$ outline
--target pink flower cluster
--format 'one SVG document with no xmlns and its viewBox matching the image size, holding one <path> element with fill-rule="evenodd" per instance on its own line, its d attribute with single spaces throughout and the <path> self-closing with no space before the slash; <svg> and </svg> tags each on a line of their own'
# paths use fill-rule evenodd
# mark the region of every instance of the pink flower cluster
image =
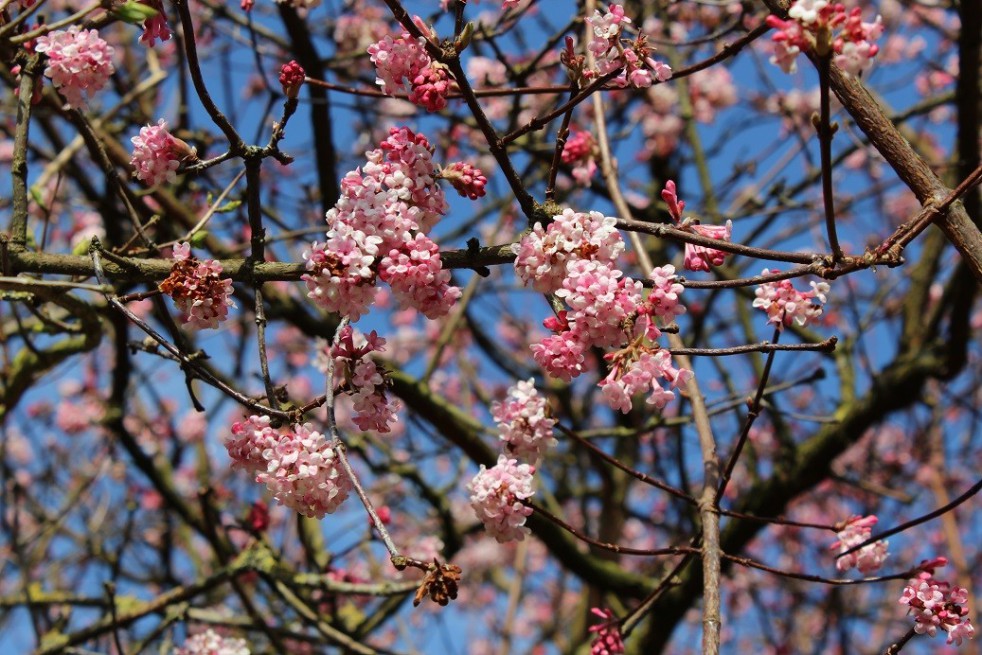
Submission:
<svg viewBox="0 0 982 655">
<path fill-rule="evenodd" d="M 914 629 L 917 634 L 927 634 L 931 637 L 935 636 L 939 627 L 948 633 L 947 643 L 960 645 L 964 639 L 973 639 L 975 628 L 967 617 L 968 611 L 966 604 L 968 600 L 968 593 L 965 588 L 953 587 L 946 581 L 939 581 L 933 578 L 933 571 L 924 570 L 905 587 L 899 600 L 900 604 L 908 606 L 908 612 L 914 615 L 915 624 Z"/>
<path fill-rule="evenodd" d="M 36 39 L 35 51 L 47 55 L 47 65 L 44 72 L 72 108 L 81 109 L 86 108 L 86 101 L 94 92 L 103 88 L 115 70 L 112 60 L 114 49 L 101 39 L 96 30 L 82 30 L 78 25 L 73 25 L 66 31 L 55 31 Z"/>
<path fill-rule="evenodd" d="M 494 402 L 491 407 L 491 412 L 500 432 L 499 437 L 505 444 L 505 450 L 509 454 L 535 464 L 544 451 L 557 443 L 553 435 L 553 429 L 556 423 L 555 419 L 551 418 L 547 400 L 537 392 L 532 379 L 525 381 L 520 381 L 509 389 L 507 399 L 502 402 Z"/>
<path fill-rule="evenodd" d="M 312 430 L 310 424 L 295 425 L 292 430 L 277 430 L 271 427 L 269 417 L 252 415 L 246 421 L 233 424 L 230 437 L 225 440 L 225 446 L 233 462 L 233 467 L 244 469 L 255 475 L 255 480 L 265 485 L 278 501 L 305 516 L 319 519 L 336 510 L 349 494 L 352 484 L 337 459 L 330 443 L 322 434 Z"/>
<path fill-rule="evenodd" d="M 376 81 L 387 95 L 407 94 L 410 101 L 432 112 L 441 110 L 447 106 L 447 96 L 456 89 L 456 84 L 448 69 L 438 62 L 433 61 L 427 53 L 425 48 L 426 40 L 422 37 L 415 39 L 407 32 L 397 39 L 387 36 L 367 48 L 371 59 L 376 68 L 377 77 Z"/>
<path fill-rule="evenodd" d="M 134 175 L 149 186 L 153 187 L 164 182 L 173 183 L 176 179 L 176 173 L 182 161 L 187 158 L 196 159 L 196 151 L 183 141 L 170 134 L 165 119 L 160 119 L 157 125 L 149 125 L 141 128 L 140 135 L 130 138 L 134 148 L 130 163 L 134 168 Z"/>
<path fill-rule="evenodd" d="M 594 155 L 595 145 L 593 135 L 588 130 L 579 130 L 574 128 L 570 132 L 569 136 L 564 146 L 561 156 L 563 163 L 572 166 L 572 176 L 578 185 L 588 187 L 597 169 Z"/>
<path fill-rule="evenodd" d="M 327 241 L 323 244 L 314 243 L 305 255 L 308 273 L 303 276 L 311 299 L 326 310 L 349 316 L 353 322 L 366 312 L 374 297 L 376 278 L 388 283 L 402 305 L 415 308 L 431 319 L 446 315 L 460 295 L 460 290 L 450 285 L 450 272 L 443 269 L 437 246 L 425 234 L 447 209 L 445 196 L 436 182 L 437 171 L 432 159 L 433 148 L 425 138 L 404 127 L 391 129 L 389 137 L 375 150 L 366 153 L 367 162 L 363 168 L 348 173 L 341 183 L 341 199 L 327 214 Z"/>
<path fill-rule="evenodd" d="M 526 518 L 532 513 L 532 509 L 521 502 L 533 496 L 532 479 L 535 468 L 529 464 L 519 464 L 517 460 L 500 455 L 496 465 L 489 469 L 483 465 L 467 487 L 470 492 L 471 505 L 489 533 L 500 543 L 511 540 L 521 541 L 530 531 L 525 525 Z"/>
<path fill-rule="evenodd" d="M 682 218 L 685 202 L 678 199 L 675 182 L 669 179 L 660 195 L 666 203 L 670 214 L 680 229 L 710 238 L 726 241 L 730 241 L 732 234 L 732 221 L 727 221 L 726 225 L 702 225 L 690 218 Z M 686 243 L 684 253 L 684 267 L 688 270 L 710 272 L 710 265 L 719 266 L 723 264 L 727 253 L 707 246 Z"/>
<path fill-rule="evenodd" d="M 486 195 L 485 187 L 487 183 L 487 179 L 480 169 L 466 162 L 455 162 L 441 169 L 440 178 L 447 180 L 460 196 L 475 200 Z"/>
<path fill-rule="evenodd" d="M 887 556 L 888 542 L 880 540 L 867 545 L 856 551 L 836 559 L 836 568 L 842 573 L 855 567 L 865 575 L 878 570 Z M 838 553 L 842 553 L 857 545 L 866 541 L 871 535 L 871 530 L 878 520 L 876 516 L 872 515 L 864 517 L 854 516 L 838 526 L 842 528 L 837 532 L 838 540 L 829 547 Z"/>
<path fill-rule="evenodd" d="M 200 261 L 190 255 L 190 244 L 180 243 L 174 247 L 173 254 L 174 263 L 169 277 L 159 284 L 159 289 L 173 298 L 175 304 L 182 313 L 182 322 L 197 329 L 217 328 L 219 323 L 227 319 L 229 307 L 236 307 L 231 297 L 233 292 L 231 279 L 220 277 L 223 269 L 217 260 Z"/>
<path fill-rule="evenodd" d="M 246 640 L 237 638 L 223 637 L 209 629 L 208 630 L 188 638 L 182 647 L 175 649 L 174 655 L 251 655 Z"/>
<path fill-rule="evenodd" d="M 344 389 L 352 396 L 355 413 L 353 420 L 360 430 L 373 430 L 384 433 L 390 431 L 390 423 L 398 420 L 396 414 L 400 406 L 396 400 L 388 398 L 386 393 L 387 377 L 384 370 L 368 355 L 374 352 L 384 352 L 386 340 L 380 337 L 374 330 L 366 336 L 357 332 L 348 324 L 343 328 L 336 345 L 332 346 L 330 354 L 335 360 L 335 384 L 340 389 Z"/>
<path fill-rule="evenodd" d="M 796 57 L 800 52 L 813 50 L 820 53 L 834 52 L 834 63 L 848 74 L 857 75 L 870 66 L 879 49 L 875 42 L 884 31 L 880 15 L 871 23 L 862 22 L 860 8 L 847 11 L 844 5 L 826 0 L 798 0 L 790 6 L 788 13 L 790 20 L 784 20 L 772 15 L 767 17 L 766 23 L 777 30 L 772 37 L 776 49 L 770 61 L 789 74 L 796 69 Z"/>
<path fill-rule="evenodd" d="M 593 607 L 590 612 L 600 618 L 601 623 L 589 627 L 589 632 L 596 634 L 591 645 L 591 655 L 619 655 L 625 653 L 625 648 L 616 617 L 610 609 Z"/>
<path fill-rule="evenodd" d="M 808 322 L 816 319 L 822 315 L 823 311 L 822 305 L 826 302 L 829 285 L 824 282 L 811 282 L 812 291 L 804 292 L 795 289 L 790 280 L 781 280 L 760 285 L 755 291 L 756 298 L 753 302 L 753 307 L 762 309 L 768 314 L 768 322 L 782 328 L 795 322 L 804 327 Z M 761 274 L 766 275 L 776 271 L 764 269 Z"/>
<path fill-rule="evenodd" d="M 585 19 L 593 33 L 587 46 L 596 59 L 597 69 L 596 74 L 603 76 L 622 68 L 620 75 L 612 83 L 623 88 L 629 85 L 636 88 L 650 87 L 653 81 L 652 72 L 658 81 L 666 81 L 671 77 L 672 71 L 668 65 L 656 61 L 650 57 L 651 48 L 647 44 L 645 35 L 641 34 L 632 43 L 621 39 L 623 28 L 632 24 L 631 19 L 625 16 L 623 6 L 613 3 L 605 14 L 596 9 L 593 16 Z M 585 74 L 586 78 L 592 76 L 592 72 Z"/>
<path fill-rule="evenodd" d="M 545 229 L 538 223 L 519 245 L 515 266 L 518 277 L 541 292 L 556 294 L 570 309 L 544 321 L 553 334 L 531 346 L 534 360 L 551 375 L 568 382 L 582 372 L 586 351 L 593 347 L 606 348 L 628 345 L 620 351 L 605 357 L 616 364 L 602 384 L 604 397 L 611 406 L 626 412 L 630 407 L 630 396 L 644 389 L 651 389 L 649 402 L 661 408 L 674 393 L 663 389 L 657 381 L 665 378 L 675 387 L 685 382 L 689 373 L 672 368 L 668 352 L 645 344 L 645 339 L 653 342 L 662 335 L 655 322 L 666 324 L 685 311 L 679 301 L 680 286 L 671 266 L 655 268 L 650 275 L 655 285 L 646 299 L 643 295 L 641 283 L 623 275 L 613 262 L 625 245 L 615 227 L 616 220 L 596 212 L 584 214 L 567 209 Z"/>
</svg>

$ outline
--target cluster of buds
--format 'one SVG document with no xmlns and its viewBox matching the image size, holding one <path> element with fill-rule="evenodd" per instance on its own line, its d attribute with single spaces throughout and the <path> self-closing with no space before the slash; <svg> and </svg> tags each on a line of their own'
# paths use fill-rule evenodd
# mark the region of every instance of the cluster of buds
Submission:
<svg viewBox="0 0 982 655">
<path fill-rule="evenodd" d="M 796 57 L 802 51 L 812 51 L 821 57 L 831 54 L 836 65 L 848 74 L 857 75 L 870 66 L 879 49 L 875 42 L 884 31 L 880 16 L 870 23 L 863 22 L 859 7 L 847 12 L 844 5 L 826 0 L 796 0 L 788 10 L 789 21 L 773 15 L 767 16 L 766 23 L 777 30 L 772 37 L 776 49 L 770 61 L 789 73 L 796 69 Z"/>
<path fill-rule="evenodd" d="M 625 653 L 625 648 L 617 619 L 610 609 L 602 609 L 594 607 L 590 611 L 599 618 L 601 622 L 589 627 L 589 632 L 595 633 L 591 648 L 590 655 L 619 655 Z"/>
<path fill-rule="evenodd" d="M 283 65 L 278 78 L 283 92 L 287 98 L 292 100 L 298 97 L 300 89 L 305 81 L 305 71 L 299 63 L 292 59 L 291 61 Z"/>
</svg>

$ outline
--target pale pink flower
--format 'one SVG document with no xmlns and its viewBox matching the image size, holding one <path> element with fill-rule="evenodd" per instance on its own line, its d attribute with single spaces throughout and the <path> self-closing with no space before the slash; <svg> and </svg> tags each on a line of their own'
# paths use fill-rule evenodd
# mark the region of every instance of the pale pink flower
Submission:
<svg viewBox="0 0 982 655">
<path fill-rule="evenodd" d="M 585 187 L 589 186 L 592 178 L 597 170 L 594 154 L 595 146 L 592 134 L 585 130 L 578 130 L 574 128 L 570 132 L 561 156 L 563 163 L 572 166 L 572 175 L 577 184 Z"/>
<path fill-rule="evenodd" d="M 336 344 L 331 347 L 329 354 L 335 361 L 335 385 L 337 390 L 345 392 L 352 397 L 355 416 L 351 419 L 362 430 L 372 430 L 384 433 L 391 431 L 390 425 L 397 420 L 396 412 L 401 408 L 398 402 L 385 392 L 389 382 L 387 374 L 377 362 L 370 357 L 373 352 L 384 352 L 386 340 L 378 336 L 374 330 L 367 336 L 358 332 L 349 325 L 343 328 Z M 326 371 L 325 364 L 319 363 L 320 369 Z"/>
<path fill-rule="evenodd" d="M 541 367 L 550 375 L 568 383 L 583 371 L 585 355 L 585 348 L 572 332 L 565 331 L 548 337 L 539 342 L 531 345 L 530 349 L 537 364 Z"/>
<path fill-rule="evenodd" d="M 222 637 L 211 629 L 188 638 L 183 646 L 174 650 L 174 655 L 250 655 L 250 651 L 244 639 L 228 637 Z"/>
<path fill-rule="evenodd" d="M 566 276 L 567 263 L 579 259 L 591 259 L 612 264 L 616 258 L 624 249 L 624 243 L 616 227 L 616 218 L 606 217 L 595 211 L 588 214 L 578 213 L 568 208 L 562 214 L 554 216 L 552 222 L 544 229 L 540 223 L 535 224 L 532 231 L 518 245 L 515 271 L 525 284 L 531 283 L 534 290 L 550 293 L 560 289 Z"/>
<path fill-rule="evenodd" d="M 824 282 L 811 282 L 812 291 L 804 292 L 795 289 L 789 279 L 766 283 L 757 287 L 753 307 L 763 309 L 768 315 L 768 322 L 782 328 L 795 322 L 802 327 L 821 316 L 823 312 L 823 306 L 826 301 L 829 285 Z M 773 272 L 765 268 L 761 274 L 766 275 Z"/>
<path fill-rule="evenodd" d="M 87 106 L 86 99 L 91 97 L 92 93 L 103 88 L 115 70 L 112 60 L 114 49 L 101 39 L 96 30 L 82 30 L 78 25 L 73 25 L 66 31 L 57 30 L 36 39 L 35 51 L 46 55 L 47 63 L 44 73 L 50 79 L 72 108 L 83 109 Z"/>
<path fill-rule="evenodd" d="M 684 288 L 678 281 L 674 266 L 670 265 L 655 267 L 647 276 L 653 281 L 653 285 L 646 299 L 647 312 L 660 321 L 662 325 L 668 325 L 677 317 L 685 313 L 686 309 L 681 303 L 680 296 Z"/>
<path fill-rule="evenodd" d="M 599 384 L 602 390 L 605 402 L 613 409 L 628 413 L 632 407 L 632 397 L 637 394 L 648 394 L 647 403 L 661 410 L 676 396 L 672 390 L 686 384 L 693 374 L 690 370 L 674 368 L 670 353 L 666 350 L 632 343 L 623 349 L 604 356 L 611 363 L 610 372 Z M 671 386 L 669 390 L 661 386 L 660 380 L 667 380 Z"/>
<path fill-rule="evenodd" d="M 770 61 L 789 73 L 796 69 L 795 58 L 799 52 L 813 49 L 812 42 L 818 39 L 832 39 L 816 46 L 823 52 L 833 51 L 835 64 L 844 71 L 856 76 L 869 67 L 879 48 L 874 42 L 883 34 L 883 24 L 879 16 L 871 23 L 862 22 L 860 8 L 855 8 L 848 12 L 842 4 L 833 4 L 825 0 L 795 0 L 788 9 L 789 21 L 770 15 L 765 22 L 776 30 L 772 36 L 776 49 Z"/>
<path fill-rule="evenodd" d="M 684 267 L 688 270 L 710 272 L 710 265 L 719 266 L 723 264 L 728 252 L 701 245 L 685 243 Z M 711 225 L 693 224 L 679 226 L 702 236 L 725 241 L 730 241 L 732 233 L 732 221 L 727 221 L 725 225 Z"/>
<path fill-rule="evenodd" d="M 352 484 L 337 459 L 330 442 L 320 433 L 313 430 L 310 424 L 295 425 L 292 430 L 275 430 L 269 426 L 269 416 L 252 416 L 244 423 L 235 423 L 232 427 L 232 436 L 226 439 L 225 444 L 235 468 L 243 468 L 254 474 L 257 482 L 264 484 L 278 501 L 305 516 L 319 519 L 336 510 L 349 494 Z"/>
<path fill-rule="evenodd" d="M 589 627 L 588 631 L 595 634 L 591 647 L 590 655 L 619 655 L 625 653 L 625 648 L 616 617 L 610 609 L 593 607 L 590 612 L 600 618 L 601 623 Z"/>
<path fill-rule="evenodd" d="M 450 285 L 450 274 L 448 270 L 443 269 L 437 245 L 423 234 L 416 234 L 414 238 L 407 240 L 399 249 L 393 248 L 388 256 L 382 259 L 379 266 L 379 277 L 389 285 L 401 305 L 415 308 L 428 318 L 434 319 L 447 315 L 461 294 L 460 289 Z"/>
<path fill-rule="evenodd" d="M 567 274 L 561 289 L 556 290 L 555 295 L 564 300 L 571 310 L 567 318 L 580 341 L 588 346 L 607 347 L 615 346 L 625 341 L 627 323 L 637 312 L 642 300 L 642 283 L 624 277 L 621 271 L 602 261 L 579 259 L 570 262 L 567 266 Z"/>
<path fill-rule="evenodd" d="M 221 278 L 222 266 L 217 260 L 198 260 L 190 255 L 190 244 L 180 243 L 174 247 L 173 254 L 174 263 L 169 277 L 159 284 L 159 289 L 164 293 L 171 296 L 182 315 L 182 322 L 191 327 L 200 329 L 217 328 L 219 323 L 227 319 L 229 306 L 234 308 L 232 280 L 227 278 Z"/>
<path fill-rule="evenodd" d="M 925 634 L 934 637 L 939 627 L 948 633 L 947 643 L 960 645 L 964 639 L 972 639 L 974 635 L 974 628 L 967 616 L 969 612 L 967 607 L 968 593 L 966 589 L 958 587 L 952 588 L 948 582 L 935 580 L 928 573 L 917 578 L 912 579 L 904 589 L 898 603 L 908 606 L 908 613 L 913 615 L 915 620 L 914 629 L 917 634 Z"/>
<path fill-rule="evenodd" d="M 556 422 L 551 416 L 547 400 L 539 394 L 534 385 L 534 381 L 530 379 L 526 381 L 520 381 L 509 389 L 506 400 L 492 403 L 491 413 L 499 429 L 499 437 L 505 444 L 506 453 L 534 464 L 545 450 L 557 444 L 552 432 Z"/>
<path fill-rule="evenodd" d="M 410 102 L 423 107 L 430 112 L 434 112 L 444 109 L 448 103 L 447 98 L 450 93 L 455 90 L 455 83 L 449 72 L 444 66 L 431 63 L 428 67 L 419 72 L 411 81 L 412 88 L 409 97 Z"/>
<path fill-rule="evenodd" d="M 410 83 L 432 62 L 425 49 L 425 38 L 414 39 L 407 33 L 397 39 L 387 36 L 367 48 L 372 62 L 376 67 L 377 77 L 376 82 L 388 96 L 411 92 Z"/>
<path fill-rule="evenodd" d="M 533 466 L 519 463 L 500 454 L 497 464 L 489 470 L 483 465 L 467 487 L 471 493 L 470 498 L 472 507 L 490 535 L 500 542 L 514 540 L 521 541 L 530 531 L 525 525 L 526 518 L 532 513 L 532 509 L 521 502 L 531 497 L 534 493 L 532 486 L 532 476 L 535 470 Z"/>
<path fill-rule="evenodd" d="M 167 122 L 161 118 L 156 125 L 149 125 L 142 128 L 139 135 L 130 138 L 134 148 L 130 163 L 134 168 L 134 175 L 149 186 L 154 187 L 164 182 L 173 183 L 176 179 L 176 173 L 184 155 L 183 150 L 167 129 Z"/>
<path fill-rule="evenodd" d="M 841 573 L 856 567 L 862 574 L 866 575 L 879 569 L 887 556 L 888 541 L 880 540 L 865 546 L 858 550 L 847 555 L 836 558 L 836 567 Z M 864 517 L 854 516 L 846 521 L 837 533 L 838 540 L 831 545 L 830 549 L 838 553 L 842 553 L 859 544 L 866 541 L 871 535 L 873 526 L 877 523 L 877 518 L 871 515 Z"/>
</svg>

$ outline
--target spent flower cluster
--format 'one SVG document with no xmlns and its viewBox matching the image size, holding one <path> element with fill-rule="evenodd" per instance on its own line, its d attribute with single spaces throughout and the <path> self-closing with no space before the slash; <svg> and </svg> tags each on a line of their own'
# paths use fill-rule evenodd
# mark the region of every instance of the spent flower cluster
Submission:
<svg viewBox="0 0 982 655">
<path fill-rule="evenodd" d="M 215 328 L 228 317 L 228 308 L 236 306 L 231 297 L 233 292 L 231 279 L 221 278 L 222 266 L 217 260 L 198 260 L 190 254 L 190 243 L 178 243 L 173 250 L 174 263 L 170 275 L 159 284 L 159 289 L 164 293 L 171 296 L 182 315 L 182 322 L 191 327 L 200 329 Z"/>
<path fill-rule="evenodd" d="M 76 109 L 84 109 L 90 96 L 104 87 L 115 70 L 112 60 L 114 49 L 103 40 L 95 29 L 85 30 L 74 24 L 66 31 L 57 30 L 36 39 L 35 51 L 46 55 L 47 63 L 44 74 L 51 79 L 55 87 L 65 98 L 69 106 Z"/>
<path fill-rule="evenodd" d="M 233 468 L 242 468 L 255 475 L 255 481 L 264 484 L 278 501 L 305 516 L 319 519 L 335 511 L 348 496 L 353 485 L 339 462 L 328 439 L 312 429 L 310 424 L 298 424 L 287 430 L 277 430 L 270 426 L 270 417 L 252 415 L 244 422 L 235 422 L 231 429 L 231 436 L 226 438 L 225 446 L 233 462 Z"/>
<path fill-rule="evenodd" d="M 796 57 L 802 51 L 813 51 L 822 56 L 832 54 L 834 63 L 842 70 L 853 75 L 858 75 L 869 67 L 880 48 L 874 43 L 883 33 L 883 25 L 879 15 L 872 23 L 862 22 L 860 7 L 847 11 L 844 5 L 826 0 L 796 0 L 788 10 L 789 21 L 773 15 L 767 16 L 766 23 L 777 31 L 771 36 L 776 48 L 770 61 L 789 74 L 796 69 Z"/>
<path fill-rule="evenodd" d="M 836 567 L 841 573 L 856 567 L 864 575 L 878 570 L 887 556 L 888 541 L 880 540 L 864 546 L 858 550 L 836 558 Z M 837 540 L 829 548 L 839 555 L 868 540 L 872 532 L 872 528 L 878 521 L 877 516 L 871 515 L 866 517 L 854 516 L 837 526 Z"/>
<path fill-rule="evenodd" d="M 389 137 L 376 149 L 366 153 L 367 162 L 362 168 L 348 173 L 341 183 L 341 198 L 327 214 L 327 241 L 322 244 L 315 242 L 304 255 L 308 273 L 303 276 L 310 298 L 325 310 L 346 315 L 354 322 L 365 313 L 373 299 L 377 279 L 387 282 L 402 305 L 416 309 L 431 319 L 446 315 L 460 295 L 460 290 L 450 284 L 450 273 L 442 267 L 437 245 L 425 234 L 448 209 L 443 191 L 436 182 L 438 171 L 432 159 L 433 148 L 425 137 L 403 127 L 391 129 Z"/>
</svg>

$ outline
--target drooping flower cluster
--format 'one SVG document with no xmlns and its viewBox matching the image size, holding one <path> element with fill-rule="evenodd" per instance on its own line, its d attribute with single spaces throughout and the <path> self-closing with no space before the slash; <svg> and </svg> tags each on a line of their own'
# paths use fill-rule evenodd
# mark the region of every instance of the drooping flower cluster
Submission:
<svg viewBox="0 0 982 655">
<path fill-rule="evenodd" d="M 498 426 L 500 439 L 504 442 L 507 454 L 526 460 L 534 465 L 546 449 L 557 444 L 552 432 L 557 421 L 551 417 L 547 400 L 535 388 L 534 383 L 531 379 L 526 381 L 520 381 L 509 389 L 507 399 L 502 402 L 494 402 L 491 407 L 492 416 Z"/>
<path fill-rule="evenodd" d="M 377 277 L 389 284 L 401 305 L 415 308 L 430 319 L 445 316 L 460 295 L 460 290 L 450 285 L 450 273 L 442 268 L 437 246 L 425 234 L 447 209 L 446 197 L 436 182 L 437 170 L 432 158 L 433 148 L 425 138 L 404 127 L 391 129 L 389 137 L 375 150 L 366 153 L 367 162 L 363 168 L 348 173 L 341 183 L 341 199 L 327 214 L 327 241 L 323 244 L 314 243 L 305 255 L 308 273 L 303 276 L 311 299 L 326 310 L 349 316 L 353 322 L 366 312 L 374 296 L 374 287 Z"/>
<path fill-rule="evenodd" d="M 825 282 L 811 282 L 812 291 L 803 292 L 794 288 L 789 279 L 761 284 L 755 291 L 756 298 L 753 302 L 753 307 L 762 309 L 768 314 L 768 322 L 782 328 L 796 322 L 799 326 L 804 326 L 822 315 L 830 285 Z M 766 275 L 777 271 L 764 269 L 761 274 Z"/>
<path fill-rule="evenodd" d="M 597 166 L 594 155 L 595 145 L 593 136 L 589 131 L 585 130 L 572 129 L 564 146 L 561 156 L 563 163 L 572 166 L 572 175 L 577 184 L 585 187 L 589 186 L 592 178 L 597 170 Z"/>
<path fill-rule="evenodd" d="M 386 373 L 369 355 L 374 352 L 384 352 L 386 340 L 378 336 L 374 330 L 366 336 L 355 331 L 351 326 L 347 324 L 343 329 L 336 344 L 331 347 L 330 354 L 335 360 L 335 385 L 337 389 L 345 391 L 352 397 L 354 409 L 356 413 L 352 420 L 362 430 L 373 430 L 384 433 L 390 431 L 390 424 L 397 420 L 398 402 L 386 395 L 387 378 Z"/>
<path fill-rule="evenodd" d="M 656 61 L 650 57 L 651 48 L 647 44 L 646 35 L 641 34 L 632 42 L 622 39 L 623 29 L 632 24 L 631 19 L 625 16 L 623 6 L 613 3 L 605 14 L 596 9 L 593 16 L 585 19 L 591 30 L 591 37 L 587 47 L 596 59 L 596 75 L 603 76 L 622 68 L 620 75 L 612 81 L 616 86 L 625 87 L 629 85 L 636 88 L 645 88 L 651 86 L 653 78 L 663 82 L 671 77 L 672 71 L 668 65 Z M 583 71 L 584 78 L 592 77 L 593 71 Z"/>
<path fill-rule="evenodd" d="M 313 430 L 310 424 L 298 424 L 287 430 L 271 428 L 269 416 L 253 416 L 246 421 L 233 424 L 230 437 L 226 439 L 225 446 L 233 462 L 233 467 L 244 469 L 255 475 L 255 480 L 265 485 L 278 501 L 305 516 L 319 519 L 335 511 L 347 497 L 352 487 L 352 483 L 338 461 L 330 443 L 322 434 Z"/>
<path fill-rule="evenodd" d="M 947 632 L 947 643 L 960 645 L 964 639 L 973 639 L 975 628 L 967 617 L 969 611 L 967 607 L 968 593 L 965 588 L 953 587 L 946 581 L 940 581 L 933 578 L 933 571 L 925 570 L 909 582 L 902 593 L 898 603 L 908 606 L 908 612 L 914 616 L 914 629 L 917 634 L 926 634 L 932 637 L 936 635 L 938 627 Z"/>
<path fill-rule="evenodd" d="M 250 655 L 250 651 L 244 639 L 220 636 L 211 629 L 188 638 L 182 647 L 175 649 L 174 655 Z"/>
<path fill-rule="evenodd" d="M 826 0 L 797 0 L 788 9 L 789 21 L 772 15 L 767 17 L 766 23 L 777 30 L 772 37 L 776 49 L 770 61 L 789 74 L 796 69 L 796 56 L 803 51 L 814 51 L 820 54 L 832 52 L 834 63 L 845 72 L 856 76 L 868 68 L 879 49 L 875 42 L 883 33 L 883 25 L 879 15 L 872 23 L 863 22 L 859 7 L 847 11 L 844 5 Z"/>
<path fill-rule="evenodd" d="M 153 47 L 157 39 L 163 42 L 169 40 L 172 36 L 164 11 L 162 0 L 140 0 L 140 4 L 147 6 L 155 10 L 156 14 L 145 19 L 143 26 L 144 30 L 139 40 L 144 43 L 149 47 Z"/>
<path fill-rule="evenodd" d="M 152 187 L 164 182 L 173 183 L 176 179 L 176 173 L 182 161 L 186 159 L 197 159 L 196 151 L 182 140 L 175 137 L 167 131 L 167 122 L 161 118 L 156 125 L 143 126 L 138 136 L 130 138 L 134 148 L 130 163 L 134 168 L 134 176 Z"/>
<path fill-rule="evenodd" d="M 43 74 L 51 79 L 56 89 L 61 93 L 72 108 L 84 109 L 93 93 L 103 88 L 115 70 L 112 59 L 115 50 L 100 38 L 96 29 L 84 30 L 75 24 L 66 31 L 57 30 L 36 39 L 35 51 L 46 55 L 48 63 Z"/>
<path fill-rule="evenodd" d="M 403 33 L 399 38 L 395 39 L 388 35 L 368 48 L 371 59 L 376 68 L 377 77 L 376 81 L 387 95 L 408 94 L 408 99 L 415 104 L 423 107 L 432 112 L 446 108 L 448 95 L 455 90 L 456 84 L 448 69 L 443 65 L 432 60 L 425 50 L 426 39 L 422 37 L 414 39 L 409 33 Z"/>
<path fill-rule="evenodd" d="M 600 618 L 601 622 L 589 627 L 589 632 L 596 634 L 591 645 L 591 655 L 619 655 L 625 652 L 622 636 L 614 614 L 610 609 L 593 607 L 590 612 Z"/>
<path fill-rule="evenodd" d="M 525 525 L 526 518 L 532 513 L 532 509 L 521 502 L 533 496 L 532 479 L 535 468 L 527 463 L 519 464 L 516 459 L 510 459 L 503 454 L 498 457 L 497 464 L 489 469 L 483 465 L 467 487 L 470 492 L 471 505 L 489 533 L 500 543 L 512 540 L 521 541 L 530 531 Z"/>
<path fill-rule="evenodd" d="M 484 196 L 487 179 L 480 169 L 466 162 L 454 162 L 440 170 L 440 177 L 448 181 L 461 196 L 474 200 Z"/>
<path fill-rule="evenodd" d="M 678 298 L 682 289 L 670 266 L 653 269 L 651 276 L 655 286 L 645 299 L 641 283 L 623 275 L 613 262 L 625 246 L 615 226 L 616 220 L 596 212 L 584 214 L 567 209 L 544 229 L 538 223 L 519 245 L 515 266 L 518 276 L 537 290 L 554 294 L 570 307 L 545 321 L 545 326 L 554 333 L 531 347 L 535 361 L 554 377 L 568 381 L 582 373 L 586 352 L 591 348 L 624 347 L 604 357 L 614 363 L 610 373 L 600 385 L 605 388 L 604 398 L 614 408 L 629 411 L 631 394 L 650 389 L 650 402 L 661 409 L 675 393 L 662 389 L 658 380 L 669 380 L 673 388 L 687 381 L 688 372 L 673 369 L 669 353 L 645 342 L 654 342 L 662 335 L 655 322 L 666 324 L 685 311 Z"/>
<path fill-rule="evenodd" d="M 858 550 L 847 555 L 836 558 L 836 568 L 842 573 L 855 567 L 865 575 L 878 570 L 887 556 L 888 541 L 880 540 L 865 546 Z M 877 522 L 877 516 L 872 515 L 864 517 L 854 516 L 838 526 L 842 528 L 837 533 L 838 540 L 831 545 L 830 549 L 838 553 L 842 553 L 859 544 L 864 542 L 871 536 L 872 528 Z"/>
<path fill-rule="evenodd" d="M 207 260 L 201 261 L 190 255 L 190 244 L 182 242 L 173 248 L 174 263 L 170 275 L 159 284 L 159 289 L 173 298 L 175 304 L 182 313 L 182 323 L 198 329 L 217 328 L 219 323 L 227 319 L 229 307 L 236 307 L 231 297 L 233 292 L 231 279 L 221 277 L 222 267 L 217 260 Z"/>
<path fill-rule="evenodd" d="M 666 203 L 669 213 L 680 229 L 710 238 L 726 241 L 731 240 L 732 230 L 732 221 L 727 221 L 726 225 L 702 225 L 690 218 L 683 218 L 682 213 L 686 203 L 678 199 L 675 182 L 669 179 L 660 195 Z M 719 266 L 723 264 L 727 253 L 708 246 L 686 243 L 684 254 L 684 267 L 688 270 L 710 272 L 710 265 Z"/>
</svg>

